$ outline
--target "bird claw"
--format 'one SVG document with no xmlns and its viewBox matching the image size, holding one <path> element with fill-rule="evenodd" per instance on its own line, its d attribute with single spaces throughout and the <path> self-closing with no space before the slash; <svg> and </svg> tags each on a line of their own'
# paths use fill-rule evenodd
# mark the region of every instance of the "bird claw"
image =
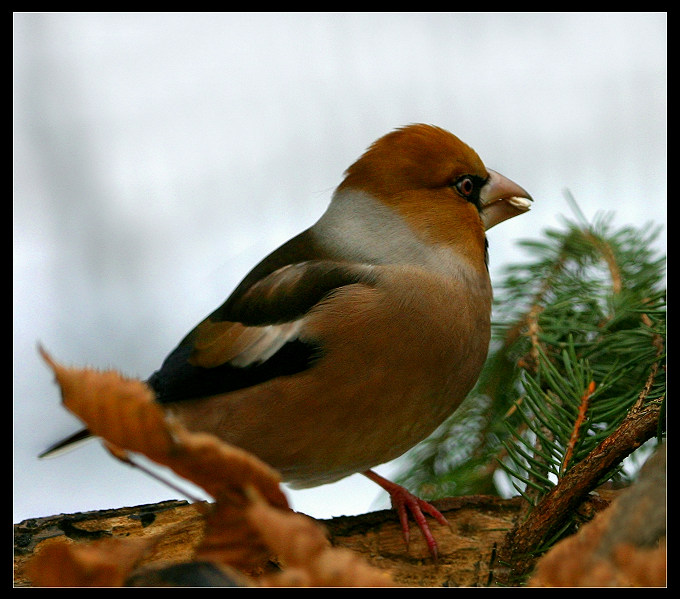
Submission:
<svg viewBox="0 0 680 599">
<path fill-rule="evenodd" d="M 387 480 L 371 471 L 367 471 L 363 474 L 378 484 L 389 493 L 392 506 L 397 512 L 400 521 L 403 538 L 408 549 L 410 537 L 410 529 L 408 519 L 409 511 L 422 533 L 433 559 L 437 561 L 439 553 L 437 543 L 426 520 L 425 514 L 432 516 L 441 524 L 450 528 L 450 525 L 444 516 L 437 509 L 427 502 L 417 497 L 402 486 Z"/>
</svg>

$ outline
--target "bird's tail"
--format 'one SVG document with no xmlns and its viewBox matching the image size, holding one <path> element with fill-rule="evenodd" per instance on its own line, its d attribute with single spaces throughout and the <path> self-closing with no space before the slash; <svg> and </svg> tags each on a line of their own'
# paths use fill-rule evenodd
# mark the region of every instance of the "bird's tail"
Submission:
<svg viewBox="0 0 680 599">
<path fill-rule="evenodd" d="M 38 455 L 39 458 L 45 458 L 54 457 L 66 451 L 68 451 L 74 448 L 81 443 L 91 438 L 92 436 L 89 430 L 85 428 L 59 441 L 51 446 Z"/>
</svg>

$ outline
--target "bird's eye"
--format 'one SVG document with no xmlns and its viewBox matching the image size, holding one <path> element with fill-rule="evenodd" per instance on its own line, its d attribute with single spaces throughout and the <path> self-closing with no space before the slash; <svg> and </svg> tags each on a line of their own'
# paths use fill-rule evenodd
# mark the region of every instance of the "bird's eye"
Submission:
<svg viewBox="0 0 680 599">
<path fill-rule="evenodd" d="M 473 179 L 469 176 L 463 176 L 454 183 L 455 187 L 460 194 L 464 197 L 468 197 L 474 192 L 475 186 Z"/>
</svg>

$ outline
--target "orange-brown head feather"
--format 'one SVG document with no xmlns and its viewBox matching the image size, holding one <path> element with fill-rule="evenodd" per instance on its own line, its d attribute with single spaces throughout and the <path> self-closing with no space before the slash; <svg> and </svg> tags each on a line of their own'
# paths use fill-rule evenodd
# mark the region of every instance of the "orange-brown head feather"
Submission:
<svg viewBox="0 0 680 599">
<path fill-rule="evenodd" d="M 476 204 L 460 194 L 454 184 L 465 175 L 471 175 L 481 182 L 488 178 L 488 171 L 474 150 L 454 135 L 436 126 L 414 124 L 396 130 L 377 140 L 346 172 L 339 189 L 356 189 L 366 192 L 399 213 L 415 232 L 432 243 L 456 246 L 457 250 L 474 258 L 484 258 L 485 252 L 484 230 Z"/>
</svg>

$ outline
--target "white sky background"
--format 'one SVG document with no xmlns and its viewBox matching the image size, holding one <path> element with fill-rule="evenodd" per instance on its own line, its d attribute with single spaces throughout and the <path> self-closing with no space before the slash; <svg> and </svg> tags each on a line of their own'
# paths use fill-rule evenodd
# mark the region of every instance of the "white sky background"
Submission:
<svg viewBox="0 0 680 599">
<path fill-rule="evenodd" d="M 372 141 L 396 127 L 413 122 L 433 123 L 449 130 L 474 147 L 486 164 L 524 186 L 536 200 L 532 212 L 497 226 L 489 234 L 492 279 L 506 264 L 526 258 L 514 242 L 539 236 L 545 228 L 559 226 L 559 215 L 572 216 L 563 191 L 568 187 L 589 219 L 603 211 L 615 211 L 615 224 L 641 227 L 650 222 L 665 226 L 656 246 L 666 252 L 666 22 L 665 13 L 421 14 L 64 13 L 14 15 L 14 520 L 180 498 L 176 493 L 115 461 L 95 442 L 53 460 L 38 461 L 35 454 L 79 425 L 60 405 L 58 389 L 35 351 L 38 340 L 63 364 L 115 368 L 130 376 L 148 377 L 188 330 L 219 305 L 258 260 L 320 217 L 344 171 Z M 357 474 L 334 485 L 288 493 L 295 508 L 317 517 L 359 513 L 387 505 L 386 494 Z"/>
</svg>

